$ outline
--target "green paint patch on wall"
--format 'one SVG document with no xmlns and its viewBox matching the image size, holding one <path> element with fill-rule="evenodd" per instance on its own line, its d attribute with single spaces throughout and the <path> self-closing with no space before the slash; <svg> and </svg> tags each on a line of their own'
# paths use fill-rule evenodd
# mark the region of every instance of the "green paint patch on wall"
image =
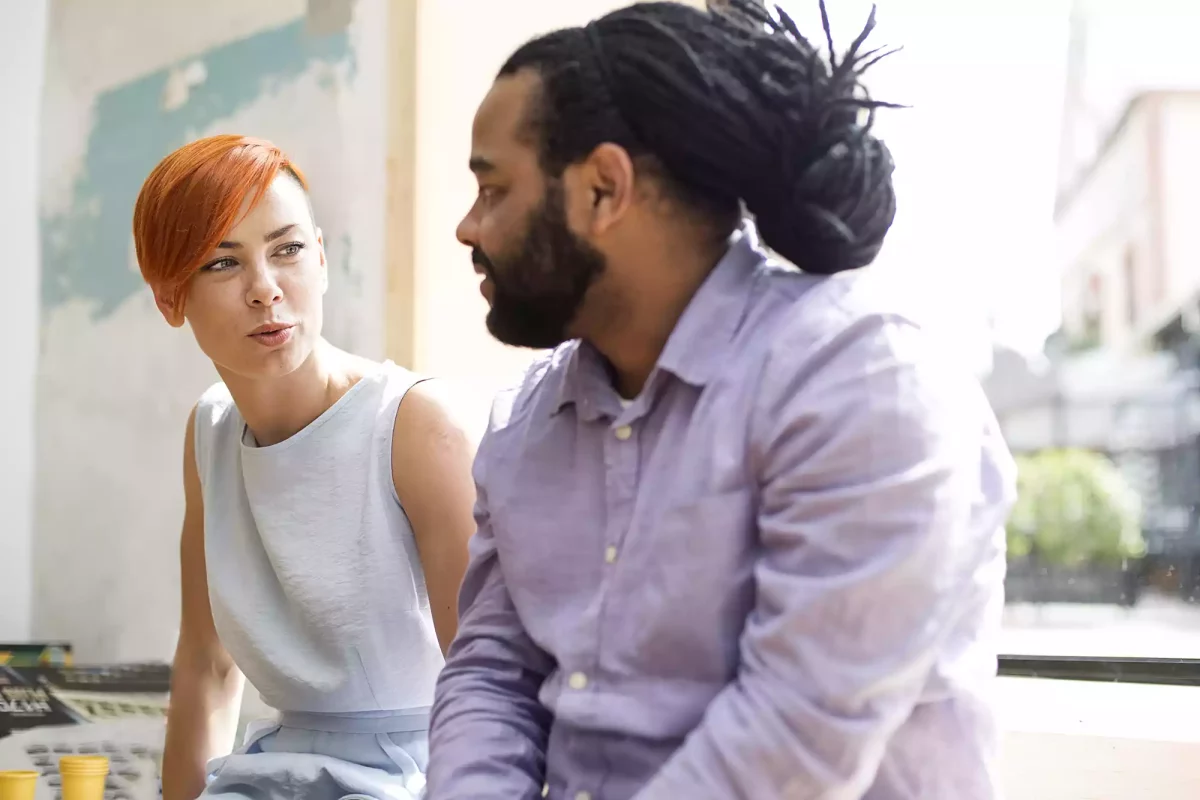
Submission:
<svg viewBox="0 0 1200 800">
<path fill-rule="evenodd" d="M 307 33 L 304 19 L 212 49 L 182 64 L 203 61 L 207 74 L 206 80 L 190 89 L 187 102 L 175 110 L 164 109 L 163 100 L 172 66 L 98 96 L 83 167 L 73 186 L 71 206 L 63 213 L 43 216 L 41 223 L 42 247 L 42 307 L 48 312 L 69 301 L 88 302 L 93 320 L 108 316 L 144 286 L 139 273 L 130 269 L 132 209 L 143 180 L 161 159 L 217 121 L 245 108 L 283 82 L 296 78 L 316 63 L 345 64 L 353 77 L 355 64 L 347 30 L 317 37 Z"/>
</svg>

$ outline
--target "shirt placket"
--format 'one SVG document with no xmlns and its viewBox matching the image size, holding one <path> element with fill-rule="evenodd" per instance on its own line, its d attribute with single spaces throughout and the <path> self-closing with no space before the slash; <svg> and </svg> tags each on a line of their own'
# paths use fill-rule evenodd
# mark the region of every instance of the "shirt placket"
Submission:
<svg viewBox="0 0 1200 800">
<path fill-rule="evenodd" d="M 597 681 L 602 680 L 600 665 L 602 648 L 613 645 L 604 641 L 604 619 L 610 593 L 621 558 L 621 548 L 630 525 L 635 505 L 639 467 L 639 421 L 619 419 L 609 424 L 604 435 L 603 453 L 605 468 L 605 496 L 606 518 L 601 551 L 594 556 L 602 561 L 602 575 L 600 583 L 600 599 L 595 629 L 595 646 L 590 675 L 579 671 L 568 677 L 568 686 L 576 691 L 599 688 Z M 600 795 L 600 785 L 604 778 L 606 770 L 598 770 L 588 775 L 587 785 L 573 786 L 567 796 L 573 800 L 596 800 Z M 602 754 L 594 752 L 600 762 L 597 766 L 606 762 Z"/>
</svg>

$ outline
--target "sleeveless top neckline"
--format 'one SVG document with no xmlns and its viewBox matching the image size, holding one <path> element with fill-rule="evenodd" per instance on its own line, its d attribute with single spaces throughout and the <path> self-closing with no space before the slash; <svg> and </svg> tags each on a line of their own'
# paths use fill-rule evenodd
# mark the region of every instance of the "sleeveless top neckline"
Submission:
<svg viewBox="0 0 1200 800">
<path fill-rule="evenodd" d="M 389 370 L 398 368 L 389 359 L 365 374 L 342 394 L 333 404 L 305 426 L 284 440 L 271 445 L 259 445 L 255 439 L 253 434 L 243 420 L 241 442 L 243 451 L 268 452 L 287 449 L 287 445 L 302 441 L 336 415 L 344 405 L 352 402 L 352 398 L 367 381 L 377 381 L 387 376 Z"/>
</svg>

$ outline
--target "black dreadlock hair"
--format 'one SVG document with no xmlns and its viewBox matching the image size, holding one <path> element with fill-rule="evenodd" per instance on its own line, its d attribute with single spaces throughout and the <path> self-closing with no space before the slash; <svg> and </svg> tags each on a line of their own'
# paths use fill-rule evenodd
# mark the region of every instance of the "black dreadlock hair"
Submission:
<svg viewBox="0 0 1200 800">
<path fill-rule="evenodd" d="M 840 58 L 834 50 L 825 3 L 820 6 L 829 60 L 801 34 L 790 17 L 776 6 L 776 17 L 755 0 L 727 0 L 706 12 L 675 2 L 639 3 L 608 14 L 581 28 L 567 28 L 538 37 L 518 49 L 500 69 L 501 77 L 532 68 L 541 76 L 541 96 L 529 120 L 543 169 L 555 177 L 606 141 L 623 146 L 643 169 L 648 164 L 658 171 L 667 189 L 693 208 L 735 225 L 743 207 L 754 216 L 764 243 L 797 266 L 812 273 L 830 274 L 867 265 L 873 261 L 894 218 L 893 162 L 887 147 L 869 132 L 877 107 L 901 107 L 871 99 L 860 80 L 864 70 L 895 50 L 862 48 L 875 23 L 874 7 L 863 31 Z"/>
</svg>

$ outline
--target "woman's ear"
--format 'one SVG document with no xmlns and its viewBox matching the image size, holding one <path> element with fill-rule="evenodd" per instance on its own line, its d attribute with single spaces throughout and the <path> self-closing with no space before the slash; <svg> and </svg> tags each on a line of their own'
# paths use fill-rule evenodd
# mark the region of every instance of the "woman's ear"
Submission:
<svg viewBox="0 0 1200 800">
<path fill-rule="evenodd" d="M 182 312 L 181 304 L 177 302 L 175 298 L 166 294 L 162 289 L 154 289 L 154 296 L 156 305 L 162 315 L 169 325 L 176 328 L 180 327 L 184 324 L 185 318 Z"/>
</svg>

